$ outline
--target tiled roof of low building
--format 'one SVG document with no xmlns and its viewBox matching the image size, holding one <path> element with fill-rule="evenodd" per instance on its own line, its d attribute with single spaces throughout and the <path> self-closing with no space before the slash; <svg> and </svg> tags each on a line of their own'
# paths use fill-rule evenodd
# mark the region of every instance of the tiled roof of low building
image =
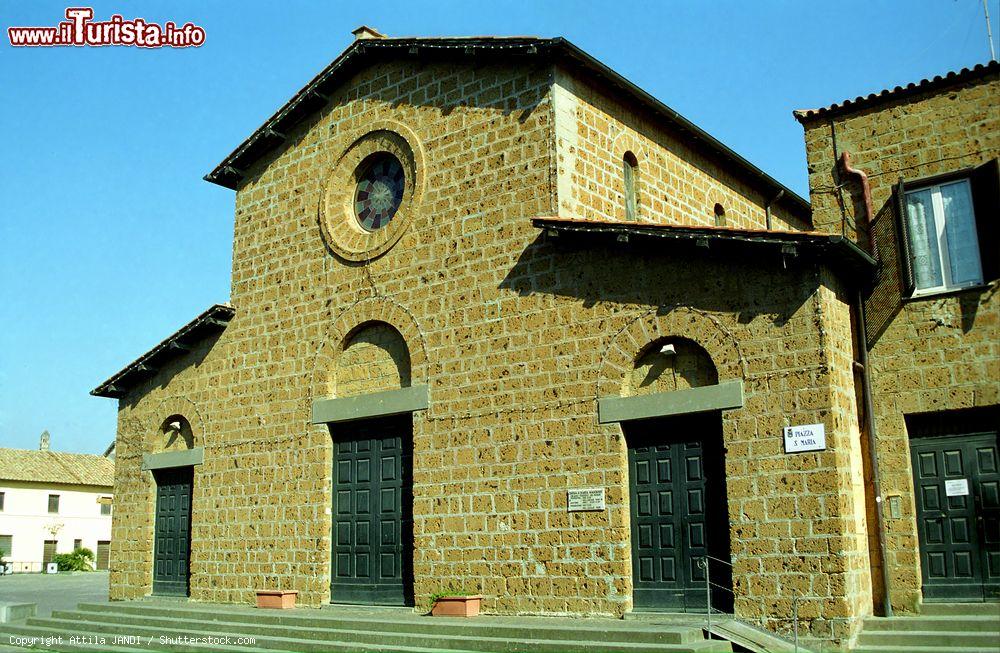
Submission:
<svg viewBox="0 0 1000 653">
<path fill-rule="evenodd" d="M 99 455 L 58 452 L 47 450 L 30 450 L 7 448 L 0 448 L 0 481 L 23 481 L 106 487 L 111 488 L 114 482 L 114 474 L 115 464 L 113 460 Z"/>
<path fill-rule="evenodd" d="M 987 64 L 978 64 L 970 68 L 964 68 L 959 71 L 951 71 L 942 76 L 936 76 L 930 79 L 923 79 L 918 82 L 883 90 L 879 92 L 853 98 L 821 108 L 798 110 L 793 111 L 793 115 L 800 122 L 820 117 L 827 117 L 848 113 L 875 106 L 912 95 L 945 88 L 983 77 L 1000 73 L 1000 62 L 992 61 Z"/>
</svg>

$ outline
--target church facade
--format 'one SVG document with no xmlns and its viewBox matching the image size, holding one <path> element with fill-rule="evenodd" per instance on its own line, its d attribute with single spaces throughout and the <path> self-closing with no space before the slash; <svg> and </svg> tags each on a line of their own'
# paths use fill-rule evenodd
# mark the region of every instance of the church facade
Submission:
<svg viewBox="0 0 1000 653">
<path fill-rule="evenodd" d="M 848 643 L 879 598 L 880 556 L 873 513 L 857 323 L 858 297 L 884 266 L 865 239 L 834 227 L 829 207 L 811 205 L 710 136 L 562 38 L 387 38 L 364 28 L 358 39 L 205 178 L 237 191 L 231 303 L 212 307 L 93 391 L 119 400 L 111 597 L 120 601 L 164 593 L 223 603 L 250 603 L 257 589 L 297 589 L 302 606 L 338 603 L 427 606 L 428 596 L 447 589 L 484 595 L 484 611 L 496 614 L 620 615 L 645 610 L 705 612 L 708 583 L 712 606 L 787 632 L 794 602 L 809 637 Z M 892 600 L 915 609 L 918 567 L 911 530 L 889 524 L 891 565 L 904 581 Z M 984 345 L 981 385 L 997 382 L 995 341 Z M 806 119 L 811 166 L 821 138 Z M 997 321 L 993 294 L 976 321 Z M 912 500 L 903 475 L 887 483 Z M 886 425 L 879 446 L 893 447 L 893 429 Z M 883 454 L 889 478 L 899 462 Z M 980 393 L 976 406 L 998 403 Z"/>
</svg>

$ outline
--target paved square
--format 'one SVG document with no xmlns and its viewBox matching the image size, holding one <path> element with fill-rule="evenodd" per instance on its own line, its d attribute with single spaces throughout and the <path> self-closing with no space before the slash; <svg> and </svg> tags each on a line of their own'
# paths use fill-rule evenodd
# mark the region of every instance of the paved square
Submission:
<svg viewBox="0 0 1000 653">
<path fill-rule="evenodd" d="M 99 602 L 108 600 L 108 591 L 109 575 L 107 571 L 64 573 L 50 575 L 42 574 L 19 574 L 0 576 L 0 601 L 33 602 L 37 604 L 37 617 L 48 617 L 53 610 L 72 610 L 81 602 Z"/>
</svg>

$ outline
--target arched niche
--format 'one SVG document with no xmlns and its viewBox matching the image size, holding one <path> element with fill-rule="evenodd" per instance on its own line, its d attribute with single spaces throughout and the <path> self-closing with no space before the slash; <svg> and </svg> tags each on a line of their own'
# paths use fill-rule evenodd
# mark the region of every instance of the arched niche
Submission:
<svg viewBox="0 0 1000 653">
<path fill-rule="evenodd" d="M 334 391 L 336 397 L 347 397 L 409 387 L 411 383 L 411 365 L 409 349 L 403 335 L 389 323 L 372 321 L 360 325 L 350 332 L 344 340 L 342 350 L 336 360 L 334 376 Z"/>
<path fill-rule="evenodd" d="M 181 414 L 173 414 L 164 419 L 159 428 L 159 442 L 154 451 L 158 452 L 181 451 L 193 449 L 195 445 L 194 433 L 189 420 Z"/>
<path fill-rule="evenodd" d="M 708 352 L 694 341 L 681 337 L 663 337 L 655 340 L 642 349 L 637 355 L 630 371 L 625 377 L 622 396 L 632 396 L 688 389 L 716 385 L 719 380 L 717 370 Z"/>
</svg>

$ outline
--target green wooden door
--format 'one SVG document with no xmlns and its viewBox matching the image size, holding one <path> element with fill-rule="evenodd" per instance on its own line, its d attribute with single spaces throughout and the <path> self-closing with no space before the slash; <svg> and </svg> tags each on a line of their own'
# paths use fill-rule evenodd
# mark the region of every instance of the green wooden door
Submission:
<svg viewBox="0 0 1000 653">
<path fill-rule="evenodd" d="M 1000 598 L 1000 475 L 996 432 L 967 435 L 918 438 L 911 440 L 911 445 L 924 599 L 929 600 L 962 600 L 967 601 L 994 600 Z"/>
<path fill-rule="evenodd" d="M 717 586 L 712 592 L 713 607 L 729 612 L 732 606 L 730 557 L 728 512 L 726 503 L 724 465 L 721 443 L 721 417 L 718 412 L 639 421 L 624 424 L 628 446 L 633 576 L 633 602 L 636 609 L 702 612 L 706 610 L 705 570 L 698 563 L 708 555 L 719 560 L 710 562 L 711 582 Z"/>
<path fill-rule="evenodd" d="M 155 521 L 153 593 L 157 595 L 186 596 L 189 591 L 190 526 L 191 514 L 191 497 L 193 481 L 193 467 L 181 467 L 153 471 L 157 486 Z"/>
<path fill-rule="evenodd" d="M 333 551 L 331 589 L 331 602 L 386 605 L 412 605 L 412 490 L 411 455 L 412 417 L 407 415 L 353 422 L 331 426 L 335 452 L 333 472 Z"/>
</svg>

